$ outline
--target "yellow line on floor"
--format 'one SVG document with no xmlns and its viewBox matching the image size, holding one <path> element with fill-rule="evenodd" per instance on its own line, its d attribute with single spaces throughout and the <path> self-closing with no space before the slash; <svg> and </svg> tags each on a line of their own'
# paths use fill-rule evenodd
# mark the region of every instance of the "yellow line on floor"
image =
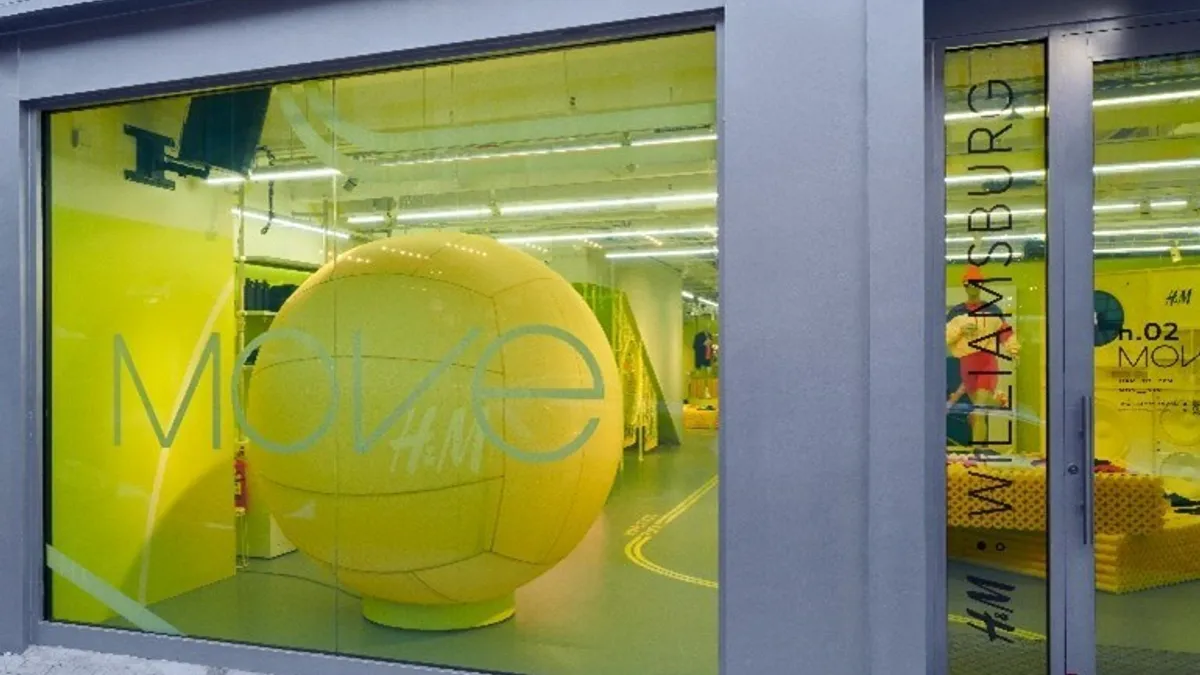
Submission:
<svg viewBox="0 0 1200 675">
<path fill-rule="evenodd" d="M 668 578 L 712 589 L 718 588 L 717 582 L 677 572 L 661 566 L 648 559 L 643 552 L 643 547 L 664 528 L 693 506 L 706 494 L 718 485 L 718 476 L 714 476 L 670 511 L 659 518 L 643 532 L 628 542 L 625 548 L 626 555 L 633 563 L 650 571 Z"/>
<path fill-rule="evenodd" d="M 1017 628 L 1010 632 L 1005 630 L 1005 632 L 1023 639 L 1034 641 L 1046 641 L 1046 636 L 1038 633 Z M 956 623 L 960 624 L 971 625 L 973 620 L 965 616 L 951 614 L 947 617 L 951 623 Z"/>
</svg>

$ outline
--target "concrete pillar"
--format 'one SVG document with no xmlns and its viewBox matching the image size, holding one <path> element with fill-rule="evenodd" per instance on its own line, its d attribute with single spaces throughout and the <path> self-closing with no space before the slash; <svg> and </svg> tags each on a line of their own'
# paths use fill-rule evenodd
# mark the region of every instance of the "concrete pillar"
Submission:
<svg viewBox="0 0 1200 675">
<path fill-rule="evenodd" d="M 673 437 L 678 438 L 682 428 L 682 402 L 684 395 L 682 390 L 683 364 L 681 348 L 683 324 L 682 276 L 676 269 L 657 261 L 629 260 L 615 266 L 616 287 L 627 295 L 657 378 L 664 394 L 664 399 L 674 431 Z M 672 437 L 660 430 L 660 435 L 663 439 Z M 660 414 L 660 424 L 666 418 Z"/>
<path fill-rule="evenodd" d="M 939 523 L 936 508 L 940 456 L 929 440 L 941 433 L 926 414 L 931 400 L 927 373 L 941 372 L 924 351 L 929 331 L 926 288 L 937 248 L 925 236 L 941 227 L 941 217 L 925 214 L 923 11 L 922 0 L 858 0 L 787 2 L 776 0 L 727 0 L 722 48 L 721 224 L 722 312 L 722 491 L 739 498 L 722 503 L 722 656 L 731 673 L 911 674 L 944 672 L 945 651 L 935 643 L 945 633 L 944 578 L 937 579 Z"/>
</svg>

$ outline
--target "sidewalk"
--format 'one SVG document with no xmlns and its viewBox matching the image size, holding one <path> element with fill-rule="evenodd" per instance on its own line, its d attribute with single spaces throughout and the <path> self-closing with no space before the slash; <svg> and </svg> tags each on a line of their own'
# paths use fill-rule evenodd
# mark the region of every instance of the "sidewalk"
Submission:
<svg viewBox="0 0 1200 675">
<path fill-rule="evenodd" d="M 252 673 L 163 661 L 150 661 L 129 657 L 44 647 L 32 647 L 24 655 L 8 654 L 0 655 L 0 675 L 257 675 Z"/>
</svg>

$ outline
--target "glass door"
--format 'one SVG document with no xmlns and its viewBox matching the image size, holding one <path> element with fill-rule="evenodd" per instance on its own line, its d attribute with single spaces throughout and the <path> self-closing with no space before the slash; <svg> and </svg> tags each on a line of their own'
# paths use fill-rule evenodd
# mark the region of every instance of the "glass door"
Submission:
<svg viewBox="0 0 1200 675">
<path fill-rule="evenodd" d="M 945 195 L 946 425 L 948 672 L 1072 675 L 1194 675 L 1200 672 L 1200 22 L 1055 34 L 1038 41 L 946 50 L 937 69 L 944 98 Z"/>
<path fill-rule="evenodd" d="M 1052 36 L 1048 44 L 1048 123 L 1047 318 L 1052 349 L 1048 350 L 1049 446 L 1050 672 L 1071 675 L 1190 675 L 1200 672 L 1200 297 L 1200 25 L 1182 22 L 1133 29 L 1113 25 Z"/>
<path fill-rule="evenodd" d="M 1093 525 L 1095 672 L 1101 675 L 1144 673 L 1189 675 L 1200 672 L 1200 155 L 1200 53 L 1122 57 L 1098 49 L 1104 42 L 1093 39 L 1091 71 L 1093 167 L 1092 270 L 1094 316 L 1092 467 L 1093 498 L 1089 509 Z"/>
<path fill-rule="evenodd" d="M 984 672 L 1045 673 L 1048 667 L 1047 462 L 1047 262 L 1046 253 L 1047 141 L 1046 137 L 1047 51 L 1043 41 L 948 50 L 941 68 L 945 97 L 945 201 L 946 479 L 948 671 L 951 675 L 977 675 Z"/>
</svg>

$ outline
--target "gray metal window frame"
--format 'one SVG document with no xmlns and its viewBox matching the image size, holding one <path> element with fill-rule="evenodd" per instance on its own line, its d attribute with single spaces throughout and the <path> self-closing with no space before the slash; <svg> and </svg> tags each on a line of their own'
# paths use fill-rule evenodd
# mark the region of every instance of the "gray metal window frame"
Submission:
<svg viewBox="0 0 1200 675">
<path fill-rule="evenodd" d="M 932 153 L 927 180 L 930 222 L 940 223 L 945 206 L 945 153 L 941 136 L 943 109 L 931 104 L 942 100 L 942 63 L 947 50 L 1016 42 L 1043 42 L 1047 47 L 1047 106 L 1049 118 L 1047 168 L 1047 343 L 1050 347 L 1047 363 L 1047 405 L 1049 557 L 1049 674 L 1094 673 L 1096 666 L 1094 539 L 1084 531 L 1093 523 L 1081 508 L 1090 503 L 1084 496 L 1093 489 L 1093 473 L 1085 469 L 1072 476 L 1067 469 L 1087 466 L 1085 435 L 1093 433 L 1084 412 L 1094 394 L 1093 300 L 1094 280 L 1093 254 L 1094 150 L 1092 105 L 1093 63 L 1169 54 L 1200 51 L 1200 15 L 1189 2 L 1159 2 L 1153 14 L 994 32 L 979 32 L 964 24 L 959 27 L 960 36 L 927 41 L 931 100 L 928 122 Z M 945 262 L 935 261 L 939 271 Z"/>
<path fill-rule="evenodd" d="M 940 354 L 925 346 L 941 332 L 940 313 L 920 290 L 940 287 L 940 272 L 928 277 L 942 250 L 924 225 L 925 175 L 911 166 L 926 155 L 921 10 L 916 0 L 857 0 L 834 3 L 783 3 L 772 0 L 453 0 L 208 0 L 139 13 L 47 26 L 26 23 L 0 39 L 0 248 L 0 310 L 11 319 L 0 324 L 0 433 L 0 649 L 47 644 L 294 675 L 446 673 L 454 670 L 49 622 L 43 618 L 43 319 L 40 116 L 44 111 L 227 84 L 314 77 L 359 70 L 710 27 L 718 33 L 722 242 L 723 358 L 730 366 L 722 383 L 720 672 L 730 675 L 809 671 L 829 674 L 944 672 L 944 467 L 930 456 L 941 440 Z"/>
</svg>

